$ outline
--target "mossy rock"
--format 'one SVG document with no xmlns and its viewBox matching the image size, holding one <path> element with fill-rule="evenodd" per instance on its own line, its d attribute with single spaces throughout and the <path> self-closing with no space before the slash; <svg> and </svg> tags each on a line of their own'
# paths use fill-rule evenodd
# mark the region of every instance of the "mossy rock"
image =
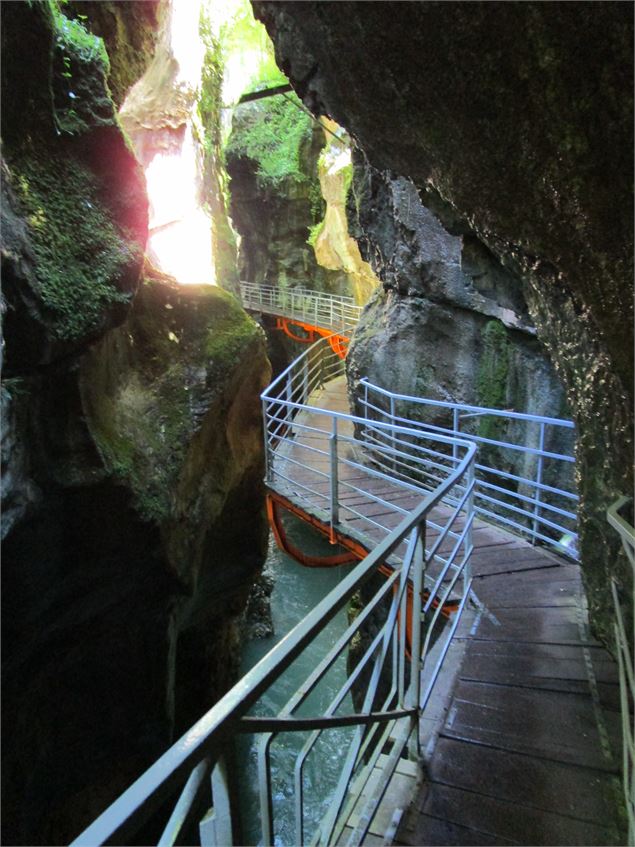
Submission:
<svg viewBox="0 0 635 847">
<path fill-rule="evenodd" d="M 132 488 L 138 510 L 144 519 L 160 523 L 169 519 L 175 506 L 174 493 L 190 447 L 212 409 L 219 410 L 228 400 L 237 370 L 245 367 L 245 360 L 254 355 L 265 363 L 263 332 L 247 315 L 233 296 L 214 286 L 178 285 L 169 277 L 151 269 L 146 275 L 126 325 L 106 338 L 99 351 L 89 357 L 82 389 L 90 428 L 108 472 Z"/>
<path fill-rule="evenodd" d="M 5 324 L 6 362 L 10 374 L 19 374 L 81 350 L 107 330 L 125 319 L 129 302 L 137 287 L 147 233 L 147 202 L 143 175 L 118 124 L 106 83 L 108 60 L 101 40 L 87 31 L 80 22 L 67 20 L 52 3 L 16 4 L 2 5 L 3 70 L 2 111 L 6 169 L 3 181 L 3 287 L 7 305 Z M 26 68 L 21 54 L 26 47 L 35 51 L 34 62 Z"/>
</svg>

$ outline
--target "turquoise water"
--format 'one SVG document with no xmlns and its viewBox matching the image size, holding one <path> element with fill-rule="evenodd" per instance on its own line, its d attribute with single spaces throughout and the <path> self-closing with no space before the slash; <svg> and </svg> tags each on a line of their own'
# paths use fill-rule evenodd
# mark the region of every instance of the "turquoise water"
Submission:
<svg viewBox="0 0 635 847">
<path fill-rule="evenodd" d="M 246 672 L 315 607 L 353 566 L 320 569 L 303 567 L 280 551 L 271 541 L 267 564 L 273 573 L 275 584 L 271 598 L 274 635 L 270 638 L 253 640 L 246 645 L 243 657 L 242 672 Z M 326 731 L 307 760 L 303 782 L 306 806 L 304 819 L 309 835 L 328 809 L 331 794 L 335 787 L 344 755 L 353 731 L 349 728 Z M 294 825 L 294 799 L 293 770 L 298 751 L 309 737 L 308 733 L 283 733 L 271 746 L 275 841 L 277 845 L 297 843 Z M 272 715 L 284 705 L 348 625 L 344 609 L 285 673 L 251 713 L 255 715 Z M 249 770 L 242 792 L 243 815 L 249 822 L 243 836 L 246 844 L 258 844 L 260 828 L 257 758 L 257 743 L 253 736 L 246 736 L 242 741 L 240 753 L 241 765 Z M 297 713 L 307 715 L 320 715 L 346 679 L 346 658 L 344 654 L 337 661 L 317 690 Z M 319 555 L 331 555 L 334 549 L 327 541 L 303 523 L 290 519 L 288 527 L 295 544 L 307 552 Z M 347 700 L 338 713 L 344 713 L 351 705 Z"/>
</svg>

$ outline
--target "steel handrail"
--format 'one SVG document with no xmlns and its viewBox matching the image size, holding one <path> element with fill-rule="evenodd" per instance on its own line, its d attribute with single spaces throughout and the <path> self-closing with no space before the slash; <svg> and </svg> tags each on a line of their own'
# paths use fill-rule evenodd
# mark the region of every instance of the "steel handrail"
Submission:
<svg viewBox="0 0 635 847">
<path fill-rule="evenodd" d="M 514 455 L 535 459 L 535 470 L 532 477 L 478 462 L 475 466 L 476 474 L 476 511 L 483 519 L 500 524 L 522 535 L 528 536 L 533 543 L 540 542 L 577 561 L 579 557 L 577 546 L 576 513 L 565 507 L 565 502 L 577 503 L 579 499 L 575 491 L 544 483 L 546 461 L 571 467 L 575 461 L 573 454 L 546 449 L 546 427 L 558 427 L 565 431 L 575 430 L 573 421 L 551 417 L 436 400 L 394 393 L 370 383 L 367 378 L 362 378 L 359 383 L 361 390 L 356 402 L 374 427 L 379 416 L 385 421 L 398 423 L 404 418 L 396 412 L 398 404 L 407 409 L 410 420 L 414 409 L 431 410 L 448 413 L 451 423 L 427 422 L 418 418 L 418 424 L 422 429 L 465 439 L 478 444 L 497 448 L 510 457 Z M 484 436 L 461 429 L 461 420 L 483 416 L 538 425 L 537 446 Z"/>
<path fill-rule="evenodd" d="M 615 611 L 614 634 L 619 673 L 622 732 L 622 778 L 628 823 L 628 844 L 635 844 L 635 729 L 633 725 L 633 710 L 635 703 L 635 672 L 634 665 L 635 655 L 632 651 L 632 637 L 627 636 L 627 625 L 625 620 L 616 579 L 611 578 L 611 589 Z M 632 499 L 624 496 L 615 501 L 607 511 L 607 520 L 620 536 L 625 554 L 632 572 L 633 583 L 630 587 L 631 607 L 631 625 L 635 617 L 635 529 L 620 513 Z"/>
<path fill-rule="evenodd" d="M 208 792 L 211 773 L 214 809 L 226 809 L 223 820 L 207 815 L 200 825 L 210 843 L 229 844 L 232 836 L 227 820 L 229 806 L 224 754 L 229 740 L 245 729 L 253 732 L 257 722 L 250 718 L 241 728 L 241 719 L 367 581 L 388 561 L 398 562 L 397 550 L 404 541 L 409 541 L 400 572 L 393 575 L 401 590 L 393 594 L 386 583 L 367 604 L 378 607 L 382 597 L 392 596 L 390 611 L 379 633 L 381 648 L 369 650 L 349 676 L 348 689 L 360 678 L 362 662 L 373 669 L 363 708 L 339 723 L 354 722 L 358 725 L 331 809 L 339 809 L 322 824 L 324 841 L 336 839 L 357 789 L 362 773 L 367 773 L 370 762 L 377 762 L 385 738 L 394 739 L 386 779 L 397 766 L 400 749 L 418 735 L 421 692 L 420 662 L 428 669 L 421 651 L 428 643 L 421 638 L 421 610 L 413 603 L 411 613 L 406 607 L 404 585 L 411 583 L 415 598 L 420 596 L 426 569 L 432 562 L 426 554 L 424 536 L 427 515 L 459 484 L 464 489 L 463 501 L 448 518 L 444 532 L 455 539 L 451 553 L 442 559 L 442 568 L 435 578 L 445 599 L 463 576 L 462 609 L 471 586 L 467 565 L 471 548 L 473 469 L 476 445 L 403 426 L 392 427 L 396 435 L 413 440 L 418 439 L 462 454 L 447 465 L 447 476 L 434 491 L 421 491 L 421 500 L 321 602 L 268 654 L 75 840 L 74 846 L 124 842 L 159 809 L 172 791 L 185 785 L 160 843 L 176 843 L 184 821 L 189 820 L 203 795 Z M 279 433 L 280 424 L 299 431 L 302 424 L 295 419 L 310 408 L 292 398 L 320 381 L 320 373 L 337 373 L 339 367 L 315 367 L 309 383 L 305 381 L 304 361 L 299 361 L 300 379 L 290 379 L 290 368 L 263 393 L 263 404 L 274 412 L 266 419 L 269 429 L 266 438 L 269 474 L 276 476 L 275 462 L 288 460 L 283 453 L 292 436 Z M 269 752 L 275 736 L 276 717 L 266 722 L 267 735 L 262 778 L 266 796 L 262 812 L 264 843 L 273 843 L 274 833 Z M 393 682 L 379 709 L 374 705 L 384 667 L 391 666 Z M 289 731 L 289 719 L 303 697 L 279 711 L 280 731 Z M 361 426 L 362 419 L 320 409 L 335 429 L 343 417 Z M 435 654 L 426 675 L 426 691 L 440 672 L 441 661 Z M 331 667 L 344 647 L 341 643 L 324 656 L 320 673 Z M 429 632 L 435 626 L 442 608 L 440 601 L 433 610 L 429 597 L 427 607 Z M 361 615 L 347 630 L 348 644 L 367 618 Z M 338 694 L 325 712 L 334 716 L 342 701 Z M 467 518 L 461 531 L 453 531 L 455 519 L 464 512 Z M 408 653 L 404 632 L 407 614 L 412 636 Z M 342 435 L 342 443 L 363 445 L 363 439 Z M 316 715 L 316 732 L 322 732 L 329 722 Z M 334 356 L 326 339 L 322 339 L 321 355 Z M 299 359 L 307 361 L 317 352 L 312 348 Z M 369 467 L 369 473 L 389 478 Z M 461 550 L 462 562 L 454 561 Z M 291 400 L 285 394 L 291 385 Z"/>
<path fill-rule="evenodd" d="M 246 282 L 240 282 L 241 301 L 245 308 L 289 318 L 333 332 L 344 331 L 351 334 L 357 324 L 363 307 L 357 305 L 352 297 L 321 293 L 302 288 L 286 289 Z"/>
</svg>

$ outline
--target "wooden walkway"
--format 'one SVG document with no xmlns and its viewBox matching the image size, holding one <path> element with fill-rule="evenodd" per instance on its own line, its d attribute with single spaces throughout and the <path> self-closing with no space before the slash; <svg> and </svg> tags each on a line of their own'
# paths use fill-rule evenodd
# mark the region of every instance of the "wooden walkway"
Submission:
<svg viewBox="0 0 635 847">
<path fill-rule="evenodd" d="M 445 702 L 437 708 L 436 721 L 424 717 L 426 743 L 415 800 L 389 792 L 396 809 L 399 803 L 405 810 L 395 840 L 375 827 L 366 844 L 431 845 L 625 845 L 625 822 L 621 812 L 619 694 L 616 666 L 609 655 L 589 634 L 584 593 L 578 566 L 479 520 L 474 526 L 473 589 L 486 610 L 465 614 L 454 641 L 455 671 Z M 354 531 L 378 540 L 402 520 L 394 505 L 409 512 L 419 500 L 386 481 L 373 481 L 369 489 L 393 505 L 369 504 L 359 492 L 344 493 L 340 517 Z M 328 481 L 319 482 L 293 461 L 306 463 L 312 447 L 329 453 L 326 437 L 307 432 L 277 462 L 291 480 L 288 492 L 303 498 L 308 511 L 319 512 L 325 504 L 319 495 L 328 492 Z M 311 402 L 324 408 L 349 412 L 343 379 L 333 381 Z M 347 464 L 339 464 L 340 481 L 362 487 L 369 484 Z M 328 457 L 313 452 L 312 469 L 328 471 Z M 324 416 L 303 414 L 302 423 L 324 427 Z M 313 494 L 302 490 L 302 485 L 311 485 Z"/>
</svg>

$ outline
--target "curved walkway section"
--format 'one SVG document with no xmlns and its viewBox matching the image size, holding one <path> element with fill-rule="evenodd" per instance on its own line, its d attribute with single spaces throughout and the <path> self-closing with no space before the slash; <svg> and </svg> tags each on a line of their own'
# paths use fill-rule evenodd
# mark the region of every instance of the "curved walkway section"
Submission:
<svg viewBox="0 0 635 847">
<path fill-rule="evenodd" d="M 274 315 L 328 331 L 350 337 L 359 320 L 363 307 L 356 304 L 352 297 L 335 295 L 299 288 L 286 289 L 241 281 L 240 288 L 242 305 L 245 309 Z"/>
<path fill-rule="evenodd" d="M 616 799 L 619 722 L 615 665 L 588 633 L 578 566 L 475 519 L 476 440 L 448 435 L 444 427 L 399 415 L 398 397 L 368 384 L 361 416 L 349 414 L 342 358 L 326 337 L 309 348 L 262 394 L 270 514 L 281 543 L 290 543 L 285 511 L 294 513 L 326 534 L 334 551 L 320 560 L 297 551 L 304 565 L 325 566 L 355 561 L 336 588 L 77 839 L 75 845 L 128 844 L 148 821 L 161 832 L 158 844 L 244 844 L 240 799 L 255 782 L 259 786 L 258 844 L 390 844 L 407 802 L 402 780 L 412 783 L 422 763 L 428 776 L 395 835 L 399 844 L 614 844 L 622 837 Z M 268 691 L 284 689 L 286 671 L 299 662 L 304 676 L 281 709 L 272 709 Z M 234 742 L 238 734 L 251 734 L 256 741 L 255 772 L 234 759 Z M 341 754 L 328 762 L 316 756 L 326 735 L 333 737 Z M 548 486 L 538 480 L 539 497 L 528 495 L 531 519 L 538 517 Z M 487 498 L 495 498 L 495 488 L 480 488 Z M 552 511 L 547 520 L 560 524 L 561 514 Z"/>
</svg>

